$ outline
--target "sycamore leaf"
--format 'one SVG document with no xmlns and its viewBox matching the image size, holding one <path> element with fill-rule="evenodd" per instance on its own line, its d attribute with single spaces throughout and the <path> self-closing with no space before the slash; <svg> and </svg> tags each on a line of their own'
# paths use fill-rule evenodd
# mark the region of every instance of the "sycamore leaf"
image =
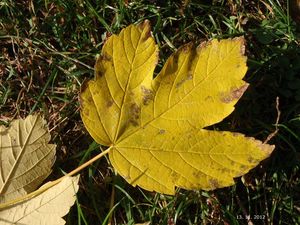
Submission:
<svg viewBox="0 0 300 225">
<path fill-rule="evenodd" d="M 28 200 L 12 206 L 1 211 L 0 212 L 0 224 L 6 225 L 16 224 L 21 225 L 39 225 L 43 224 L 52 225 L 59 225 L 66 224 L 62 217 L 67 214 L 70 208 L 74 203 L 76 199 L 76 193 L 78 190 L 78 184 L 79 176 L 76 177 L 66 177 L 59 183 L 42 193 Z M 52 182 L 46 183 L 46 184 L 40 188 L 42 188 Z"/>
<path fill-rule="evenodd" d="M 244 41 L 243 37 L 224 40 L 213 40 L 202 44 L 195 49 L 192 44 L 186 44 L 170 57 L 157 77 L 153 80 L 153 74 L 158 58 L 158 50 L 150 31 L 150 26 L 147 21 L 137 26 L 133 24 L 122 30 L 119 35 L 113 35 L 106 41 L 95 67 L 96 78 L 83 85 L 80 97 L 81 101 L 81 117 L 87 129 L 93 138 L 99 143 L 110 147 L 109 158 L 116 171 L 130 183 L 147 189 L 169 194 L 173 194 L 176 186 L 187 189 L 213 189 L 233 185 L 233 178 L 245 174 L 262 160 L 269 156 L 274 147 L 252 138 L 248 138 L 238 133 L 205 130 L 204 128 L 221 121 L 234 110 L 234 106 L 249 85 L 242 80 L 247 70 L 244 52 Z"/>
<path fill-rule="evenodd" d="M 28 116 L 25 120 L 19 119 L 12 122 L 9 128 L 0 127 L 0 203 L 6 202 L 24 195 L 36 189 L 51 172 L 51 168 L 55 159 L 55 145 L 49 144 L 50 136 L 44 120 L 39 116 L 35 115 L 33 116 Z"/>
</svg>

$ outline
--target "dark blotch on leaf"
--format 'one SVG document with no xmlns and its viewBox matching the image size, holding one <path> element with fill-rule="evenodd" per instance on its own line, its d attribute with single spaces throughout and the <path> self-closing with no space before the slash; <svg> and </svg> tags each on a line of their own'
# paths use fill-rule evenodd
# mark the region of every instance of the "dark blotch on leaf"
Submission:
<svg viewBox="0 0 300 225">
<path fill-rule="evenodd" d="M 190 72 L 187 77 L 187 80 L 192 80 L 193 78 L 193 76 L 191 72 Z"/>
<path fill-rule="evenodd" d="M 193 176 L 199 179 L 201 177 L 202 173 L 198 171 L 194 171 L 196 172 L 193 172 Z"/>
<path fill-rule="evenodd" d="M 141 41 L 143 42 L 150 38 L 151 36 L 150 22 L 149 20 L 145 20 L 144 22 L 138 25 L 138 27 L 142 30 L 146 29 L 144 34 L 143 32 L 142 34 Z"/>
<path fill-rule="evenodd" d="M 213 179 L 209 179 L 209 183 L 212 188 L 215 189 L 219 188 L 220 186 L 220 185 L 217 179 L 211 178 Z"/>
<path fill-rule="evenodd" d="M 256 159 L 250 156 L 249 156 L 247 160 L 249 163 L 257 163 L 260 162 Z"/>
<path fill-rule="evenodd" d="M 87 88 L 89 84 L 89 80 L 84 80 L 82 84 L 81 83 L 80 91 L 81 93 L 85 92 L 85 91 Z"/>
<path fill-rule="evenodd" d="M 80 89 L 80 93 L 86 92 L 86 88 L 87 89 L 89 85 L 90 84 L 88 83 L 93 81 L 84 80 L 84 81 L 81 86 Z M 81 107 L 83 107 L 83 104 L 84 102 L 82 98 L 82 94 L 80 94 L 79 97 L 79 102 Z M 88 97 L 86 101 L 88 102 L 87 104 L 91 103 L 93 100 L 91 96 L 89 94 Z"/>
<path fill-rule="evenodd" d="M 85 110 L 84 112 L 85 116 L 89 116 L 89 112 L 91 112 L 89 110 Z"/>
<path fill-rule="evenodd" d="M 104 53 L 100 56 L 100 60 L 107 61 L 111 61 L 112 59 L 110 55 Z"/>
<path fill-rule="evenodd" d="M 178 88 L 183 85 L 186 81 L 190 80 L 194 79 L 193 78 L 192 74 L 188 74 L 188 76 L 180 81 L 176 84 L 176 88 Z"/>
<path fill-rule="evenodd" d="M 164 129 L 160 129 L 159 132 L 159 134 L 164 134 L 166 131 Z"/>
<path fill-rule="evenodd" d="M 180 81 L 176 84 L 176 88 L 178 88 L 187 80 L 184 79 Z"/>
<path fill-rule="evenodd" d="M 96 71 L 96 77 L 102 77 L 103 75 L 104 74 L 100 71 Z"/>
<path fill-rule="evenodd" d="M 217 170 L 220 171 L 220 172 L 225 174 L 226 173 L 230 173 L 230 170 L 226 168 L 221 168 Z"/>
<path fill-rule="evenodd" d="M 141 89 L 143 97 L 142 99 L 143 101 L 143 105 L 147 105 L 149 104 L 152 99 L 153 101 L 153 91 L 149 89 L 145 88 L 147 87 L 141 86 Z"/>
<path fill-rule="evenodd" d="M 243 94 L 247 88 L 249 84 L 246 84 L 240 87 L 241 88 L 236 88 L 232 90 L 228 93 L 223 93 L 221 94 L 221 98 L 220 98 L 223 103 L 229 103 L 235 100 L 238 100 Z"/>
<path fill-rule="evenodd" d="M 193 45 L 193 43 L 189 42 L 191 43 L 186 44 L 179 49 L 179 51 L 181 51 L 185 53 L 187 53 L 192 49 Z"/>
<path fill-rule="evenodd" d="M 241 171 L 244 171 L 248 169 L 249 168 L 245 165 L 241 165 L 240 168 Z"/>
<path fill-rule="evenodd" d="M 112 106 L 113 104 L 113 100 L 110 100 L 106 102 L 106 105 L 108 108 Z"/>
<path fill-rule="evenodd" d="M 130 117 L 129 122 L 134 126 L 138 126 L 139 124 L 140 112 L 140 108 L 136 103 L 132 103 L 134 104 L 131 104 L 129 109 Z"/>
<path fill-rule="evenodd" d="M 179 179 L 180 175 L 174 171 L 172 171 L 170 175 L 171 175 L 173 181 L 177 181 Z"/>
</svg>

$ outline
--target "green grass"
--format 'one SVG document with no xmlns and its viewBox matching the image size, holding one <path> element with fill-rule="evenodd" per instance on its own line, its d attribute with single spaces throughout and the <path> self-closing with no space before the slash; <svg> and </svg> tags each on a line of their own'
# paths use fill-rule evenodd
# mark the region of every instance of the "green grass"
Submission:
<svg viewBox="0 0 300 225">
<path fill-rule="evenodd" d="M 279 131 L 271 141 L 276 147 L 274 153 L 259 166 L 241 179 L 236 179 L 236 185 L 214 191 L 188 191 L 178 190 L 175 196 L 169 196 L 147 192 L 139 188 L 133 188 L 113 172 L 107 158 L 101 159 L 81 173 L 80 188 L 75 205 L 65 218 L 68 224 L 108 224 L 110 220 L 117 224 L 132 224 L 149 221 L 153 224 L 247 224 L 247 220 L 241 218 L 250 215 L 253 224 L 300 224 L 300 113 L 300 51 L 298 26 L 291 18 L 287 9 L 288 3 L 282 0 L 246 1 L 237 0 L 225 1 L 220 0 L 160 1 L 84 0 L 26 1 L 0 0 L 0 123 L 6 125 L 14 118 L 24 117 L 32 112 L 43 112 L 50 128 L 53 142 L 57 144 L 57 159 L 50 180 L 61 176 L 63 171 L 69 171 L 96 155 L 100 146 L 94 142 L 86 131 L 80 118 L 78 96 L 83 81 L 92 78 L 95 58 L 100 52 L 103 43 L 110 33 L 117 33 L 123 28 L 132 23 L 137 23 L 146 19 L 150 20 L 153 28 L 153 35 L 160 49 L 160 61 L 156 71 L 160 70 L 168 56 L 184 43 L 192 41 L 197 43 L 212 38 L 228 38 L 245 35 L 249 69 L 245 79 L 251 85 L 237 105 L 234 113 L 213 128 L 240 132 L 264 140 L 274 131 L 277 115 L 275 98 L 279 96 L 279 108 L 281 112 L 278 125 Z"/>
</svg>

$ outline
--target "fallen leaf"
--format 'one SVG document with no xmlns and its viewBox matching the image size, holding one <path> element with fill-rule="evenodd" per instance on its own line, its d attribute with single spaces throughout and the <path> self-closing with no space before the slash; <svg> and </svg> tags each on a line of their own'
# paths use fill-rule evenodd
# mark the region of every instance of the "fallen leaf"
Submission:
<svg viewBox="0 0 300 225">
<path fill-rule="evenodd" d="M 50 136 L 44 120 L 40 116 L 32 115 L 24 119 L 14 120 L 8 128 L 1 126 L 0 131 L 0 203 L 6 202 L 24 195 L 36 189 L 51 172 L 51 168 L 55 160 L 55 145 L 47 143 L 50 141 Z"/>
<path fill-rule="evenodd" d="M 78 184 L 79 176 L 74 177 L 66 177 L 59 183 L 42 193 L 34 197 L 29 200 L 22 202 L 0 211 L 0 225 L 9 225 L 13 224 L 24 225 L 39 225 L 43 224 L 52 225 L 61 225 L 66 224 L 62 217 L 67 214 L 70 208 L 74 203 L 76 199 L 76 193 L 79 187 Z M 52 182 L 46 183 L 46 184 L 40 188 L 42 188 Z"/>
<path fill-rule="evenodd" d="M 187 189 L 204 189 L 209 190 L 234 184 L 233 178 L 245 174 L 262 160 L 269 156 L 274 147 L 243 135 L 224 131 L 214 131 L 203 129 L 208 126 L 220 122 L 234 110 L 234 106 L 249 85 L 242 79 L 247 70 L 246 61 L 244 54 L 244 41 L 242 37 L 232 39 L 207 41 L 196 48 L 191 44 L 186 44 L 175 53 L 170 56 L 160 73 L 153 80 L 153 74 L 158 58 L 158 50 L 150 31 L 150 23 L 146 20 L 143 24 L 130 26 L 122 30 L 119 35 L 113 35 L 108 39 L 103 47 L 101 55 L 95 65 L 95 79 L 85 83 L 82 87 L 80 98 L 81 104 L 81 117 L 88 131 L 97 142 L 103 145 L 110 146 L 109 158 L 116 171 L 134 186 L 138 185 L 150 191 L 155 191 L 168 194 L 174 194 L 175 186 Z"/>
</svg>

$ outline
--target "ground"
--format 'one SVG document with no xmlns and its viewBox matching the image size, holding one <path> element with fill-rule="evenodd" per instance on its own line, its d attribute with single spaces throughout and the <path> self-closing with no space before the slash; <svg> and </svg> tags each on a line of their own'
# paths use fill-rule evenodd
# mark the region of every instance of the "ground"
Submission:
<svg viewBox="0 0 300 225">
<path fill-rule="evenodd" d="M 236 110 L 225 120 L 211 128 L 240 132 L 264 141 L 278 128 L 279 132 L 268 139 L 270 144 L 275 144 L 276 148 L 272 155 L 259 166 L 242 178 L 237 178 L 234 186 L 213 191 L 191 191 L 177 190 L 175 197 L 148 192 L 141 189 L 132 187 L 115 174 L 107 158 L 98 161 L 81 173 L 80 189 L 76 203 L 65 218 L 68 224 L 132 224 L 150 221 L 153 224 L 262 224 L 300 224 L 300 151 L 298 146 L 300 142 L 300 51 L 299 12 L 295 1 L 273 0 L 252 1 L 248 0 L 192 0 L 178 1 L 82 0 L 31 1 L 23 0 L 0 0 L 0 123 L 7 126 L 13 118 L 23 118 L 29 114 L 41 112 L 48 122 L 53 142 L 57 144 L 57 158 L 50 180 L 60 177 L 63 171 L 68 172 L 97 154 L 102 147 L 93 141 L 84 127 L 79 114 L 80 107 L 78 99 L 81 84 L 94 76 L 94 64 L 104 42 L 111 33 L 117 33 L 123 28 L 132 23 L 138 23 L 146 19 L 150 20 L 155 38 L 160 50 L 160 60 L 156 72 L 160 70 L 168 56 L 184 43 L 191 42 L 199 43 L 214 38 L 227 38 L 244 36 L 246 40 L 246 53 L 249 67 L 245 80 L 251 85 L 236 106 Z"/>
</svg>

